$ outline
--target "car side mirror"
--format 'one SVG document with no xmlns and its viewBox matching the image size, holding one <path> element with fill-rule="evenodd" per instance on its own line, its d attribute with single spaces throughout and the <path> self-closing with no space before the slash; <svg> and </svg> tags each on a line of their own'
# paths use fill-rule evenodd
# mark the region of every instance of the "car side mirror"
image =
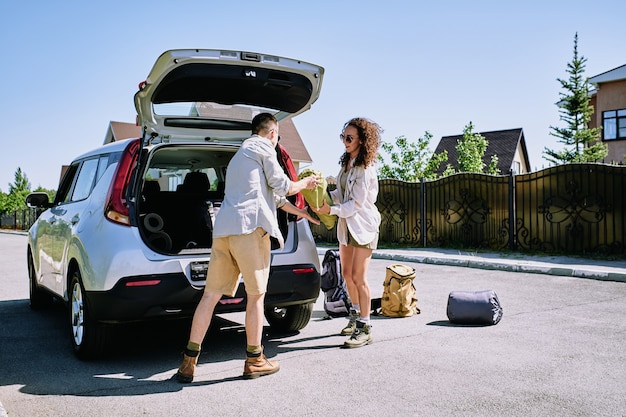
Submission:
<svg viewBox="0 0 626 417">
<path fill-rule="evenodd" d="M 43 192 L 34 192 L 29 194 L 28 194 L 25 201 L 27 206 L 33 208 L 48 208 L 53 205 L 49 202 L 49 197 L 47 193 Z"/>
</svg>

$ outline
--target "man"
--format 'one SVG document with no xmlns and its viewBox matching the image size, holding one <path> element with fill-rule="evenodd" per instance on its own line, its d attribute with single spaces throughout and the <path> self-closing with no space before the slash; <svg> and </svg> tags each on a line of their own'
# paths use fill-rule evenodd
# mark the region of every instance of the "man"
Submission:
<svg viewBox="0 0 626 417">
<path fill-rule="evenodd" d="M 245 140 L 228 165 L 224 200 L 215 220 L 211 260 L 209 264 L 205 289 L 194 315 L 188 344 L 185 350 L 183 362 L 175 376 L 179 382 L 192 382 L 202 342 L 210 325 L 215 306 L 223 295 L 234 295 L 237 287 L 239 274 L 243 277 L 247 298 L 245 321 L 247 347 L 243 378 L 254 378 L 279 371 L 279 364 L 275 361 L 269 361 L 263 352 L 261 341 L 263 329 L 264 300 L 270 268 L 271 250 L 270 235 L 278 239 L 281 249 L 284 243 L 277 221 L 276 207 L 280 208 L 289 213 L 297 215 L 319 224 L 305 209 L 299 209 L 287 201 L 285 197 L 299 192 L 304 189 L 314 189 L 321 178 L 312 176 L 296 182 L 290 180 L 279 165 L 275 149 L 279 136 L 277 119 L 269 113 L 260 113 L 252 121 L 252 136 Z"/>
</svg>

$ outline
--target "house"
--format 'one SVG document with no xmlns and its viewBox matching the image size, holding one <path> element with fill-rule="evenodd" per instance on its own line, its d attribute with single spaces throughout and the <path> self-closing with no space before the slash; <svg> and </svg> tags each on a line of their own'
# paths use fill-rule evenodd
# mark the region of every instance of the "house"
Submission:
<svg viewBox="0 0 626 417">
<path fill-rule="evenodd" d="M 594 107 L 594 113 L 589 128 L 602 127 L 602 132 L 601 137 L 603 142 L 607 144 L 608 148 L 608 154 L 604 161 L 607 163 L 622 163 L 625 161 L 626 149 L 626 64 L 590 78 L 588 82 L 594 86 L 595 90 L 591 92 L 590 104 Z"/>
<path fill-rule="evenodd" d="M 290 119 L 279 122 L 280 138 L 280 144 L 287 149 L 294 164 L 297 173 L 300 171 L 300 164 L 310 164 L 312 160 L 292 120 Z M 131 123 L 111 121 L 105 135 L 104 144 L 124 139 L 133 138 L 141 137 L 141 127 Z"/>
<path fill-rule="evenodd" d="M 488 166 L 493 155 L 497 155 L 498 159 L 498 168 L 501 174 L 507 174 L 511 171 L 516 174 L 522 174 L 530 172 L 530 163 L 528 155 L 527 148 L 522 128 L 478 133 L 488 141 L 488 145 L 483 158 L 486 167 Z M 448 161 L 443 163 L 436 172 L 440 175 L 444 172 L 448 164 L 458 171 L 458 156 L 456 148 L 457 142 L 463 138 L 463 135 L 456 135 L 442 137 L 435 151 L 436 154 L 447 151 L 448 155 Z"/>
</svg>

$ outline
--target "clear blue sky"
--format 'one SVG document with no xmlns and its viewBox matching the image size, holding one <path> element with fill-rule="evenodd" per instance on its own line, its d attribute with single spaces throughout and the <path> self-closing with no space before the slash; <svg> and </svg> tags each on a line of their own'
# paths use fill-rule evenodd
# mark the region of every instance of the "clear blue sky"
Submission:
<svg viewBox="0 0 626 417">
<path fill-rule="evenodd" d="M 354 116 L 370 117 L 385 129 L 384 140 L 391 141 L 402 134 L 415 141 L 427 131 L 433 133 L 432 150 L 442 136 L 460 134 L 470 120 L 478 132 L 523 127 L 533 170 L 548 165 L 541 155 L 544 147 L 563 148 L 549 133 L 549 125 L 562 125 L 556 105 L 562 90 L 555 78 L 567 78 L 566 65 L 572 59 L 574 33 L 579 34 L 579 54 L 588 59 L 585 74 L 587 78 L 625 64 L 626 4 L 623 0 L 587 1 L 427 1 L 321 1 L 311 2 L 206 1 L 192 2 L 164 1 L 38 1 L 5 3 L 0 16 L 0 41 L 2 48 L 0 166 L 0 190 L 7 192 L 18 166 L 25 172 L 32 186 L 56 189 L 61 165 L 69 163 L 76 155 L 101 145 L 110 121 L 135 122 L 133 95 L 161 52 L 175 48 L 210 48 L 255 51 L 296 58 L 324 66 L 326 71 L 320 98 L 308 112 L 293 119 L 313 159 L 312 167 L 335 176 L 342 147 L 337 137 L 344 122 Z"/>
</svg>

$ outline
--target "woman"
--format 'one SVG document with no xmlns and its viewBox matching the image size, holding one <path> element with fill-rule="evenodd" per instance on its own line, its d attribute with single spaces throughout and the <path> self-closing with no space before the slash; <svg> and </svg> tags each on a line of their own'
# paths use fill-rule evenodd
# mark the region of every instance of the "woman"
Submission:
<svg viewBox="0 0 626 417">
<path fill-rule="evenodd" d="M 371 293 L 367 278 L 367 272 L 372 253 L 377 246 L 380 221 L 380 214 L 375 204 L 378 192 L 378 183 L 376 171 L 374 166 L 381 140 L 382 130 L 379 125 L 365 118 L 353 118 L 345 124 L 340 138 L 345 147 L 345 151 L 340 160 L 341 167 L 337 179 L 337 188 L 330 194 L 335 205 L 329 206 L 326 202 L 315 212 L 323 214 L 333 214 L 338 216 L 337 231 L 342 272 L 352 304 L 348 325 L 341 331 L 341 335 L 350 335 L 349 339 L 344 343 L 344 347 L 351 348 L 364 346 L 372 342 L 370 319 Z"/>
</svg>

